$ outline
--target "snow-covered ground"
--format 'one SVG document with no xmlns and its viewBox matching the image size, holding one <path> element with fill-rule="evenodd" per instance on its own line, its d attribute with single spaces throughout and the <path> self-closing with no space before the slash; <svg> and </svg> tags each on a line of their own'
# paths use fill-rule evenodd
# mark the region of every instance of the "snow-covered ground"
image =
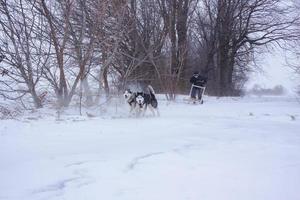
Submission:
<svg viewBox="0 0 300 200">
<path fill-rule="evenodd" d="M 160 117 L 131 118 L 127 117 L 127 107 L 114 106 L 104 115 L 93 117 L 79 116 L 77 112 L 72 114 L 65 112 L 58 117 L 55 113 L 45 109 L 26 115 L 15 120 L 0 120 L 0 200 L 35 200 L 39 199 L 62 200 L 210 200 L 300 200 L 300 104 L 295 99 L 289 98 L 270 97 L 256 98 L 252 97 L 219 99 L 207 97 L 204 105 L 191 105 L 179 101 L 171 103 L 160 100 Z"/>
</svg>

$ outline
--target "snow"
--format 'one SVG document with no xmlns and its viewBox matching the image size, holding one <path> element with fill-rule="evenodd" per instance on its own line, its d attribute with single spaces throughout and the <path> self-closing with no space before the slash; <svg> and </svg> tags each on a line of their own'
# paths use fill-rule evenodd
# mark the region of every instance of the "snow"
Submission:
<svg viewBox="0 0 300 200">
<path fill-rule="evenodd" d="M 186 104 L 180 100 L 170 103 L 160 98 L 159 102 L 161 116 L 138 118 L 127 117 L 128 109 L 125 105 L 108 109 L 106 114 L 98 114 L 94 117 L 79 116 L 77 111 L 66 111 L 58 117 L 49 109 L 42 109 L 35 113 L 29 113 L 17 119 L 0 121 L 0 200 L 36 200 L 40 199 L 59 200 L 96 200 L 100 199 L 111 200 L 230 200 L 300 200 L 300 106 L 296 99 L 289 97 L 269 97 L 221 98 L 205 97 L 205 103 L 201 105 Z"/>
</svg>

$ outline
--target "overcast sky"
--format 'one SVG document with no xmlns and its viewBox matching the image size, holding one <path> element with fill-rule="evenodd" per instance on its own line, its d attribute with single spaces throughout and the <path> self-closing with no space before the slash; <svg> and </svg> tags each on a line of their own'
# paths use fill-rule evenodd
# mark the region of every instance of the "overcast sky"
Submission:
<svg viewBox="0 0 300 200">
<path fill-rule="evenodd" d="M 298 82 L 293 71 L 287 66 L 286 65 L 285 60 L 286 62 L 285 54 L 281 51 L 278 50 L 274 52 L 276 53 L 269 53 L 264 55 L 264 59 L 258 64 L 262 66 L 263 73 L 258 70 L 250 75 L 250 79 L 246 85 L 247 90 L 248 89 L 252 88 L 254 84 L 258 84 L 266 88 L 271 88 L 277 85 L 281 85 L 291 92 L 295 91 L 296 83 Z"/>
</svg>

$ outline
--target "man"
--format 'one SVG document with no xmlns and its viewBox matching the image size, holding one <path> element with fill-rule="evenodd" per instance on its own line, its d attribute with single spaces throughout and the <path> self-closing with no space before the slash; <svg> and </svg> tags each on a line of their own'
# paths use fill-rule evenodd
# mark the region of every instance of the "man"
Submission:
<svg viewBox="0 0 300 200">
<path fill-rule="evenodd" d="M 204 88 L 207 82 L 207 78 L 203 76 L 202 77 L 198 71 L 195 71 L 190 79 L 190 83 L 192 83 L 191 94 L 190 94 L 192 99 L 197 100 L 195 99 L 202 100 L 202 94 L 204 90 Z M 203 103 L 202 101 L 201 103 Z"/>
</svg>

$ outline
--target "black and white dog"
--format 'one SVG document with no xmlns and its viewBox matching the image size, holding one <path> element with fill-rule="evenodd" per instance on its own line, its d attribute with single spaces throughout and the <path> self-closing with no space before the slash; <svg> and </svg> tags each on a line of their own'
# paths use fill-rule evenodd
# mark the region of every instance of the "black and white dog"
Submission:
<svg viewBox="0 0 300 200">
<path fill-rule="evenodd" d="M 142 116 L 144 116 L 148 107 L 149 107 L 154 117 L 155 115 L 159 116 L 158 104 L 153 87 L 150 85 L 149 84 L 147 88 L 149 92 L 150 93 L 141 92 L 137 92 L 136 95 L 135 99 L 136 103 L 137 114 L 139 117 L 142 113 Z"/>
<path fill-rule="evenodd" d="M 134 112 L 136 108 L 136 93 L 131 91 L 130 89 L 126 89 L 124 93 L 124 97 L 126 101 L 130 108 L 130 112 L 128 113 L 133 114 L 133 110 Z"/>
</svg>

